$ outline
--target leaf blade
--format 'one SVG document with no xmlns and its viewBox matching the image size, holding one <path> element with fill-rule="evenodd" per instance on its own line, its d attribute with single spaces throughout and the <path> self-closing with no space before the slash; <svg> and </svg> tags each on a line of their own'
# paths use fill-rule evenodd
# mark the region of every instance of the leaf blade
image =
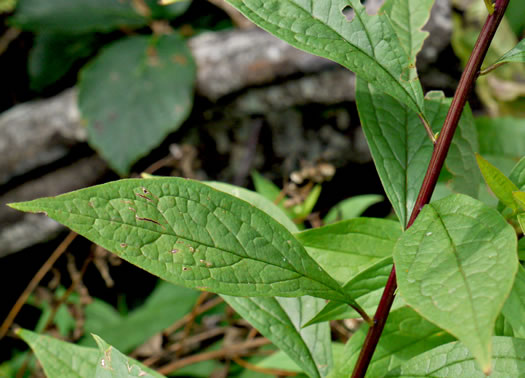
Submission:
<svg viewBox="0 0 525 378">
<path fill-rule="evenodd" d="M 9 206 L 23 211 L 42 212 L 130 262 L 166 280 L 182 286 L 232 295 L 255 296 L 292 296 L 311 295 L 353 303 L 353 299 L 343 292 L 341 286 L 319 267 L 289 231 L 262 211 L 243 201 L 198 182 L 177 178 L 159 178 L 155 179 L 130 179 L 104 184 L 55 197 L 14 204 Z"/>
<path fill-rule="evenodd" d="M 469 348 L 485 372 L 490 369 L 491 338 L 496 319 L 512 286 L 518 265 L 516 250 L 517 244 L 515 232 L 495 210 L 467 196 L 453 195 L 425 206 L 414 224 L 400 238 L 394 250 L 394 259 L 398 280 L 399 292 L 405 301 L 423 316 L 455 336 Z"/>
</svg>

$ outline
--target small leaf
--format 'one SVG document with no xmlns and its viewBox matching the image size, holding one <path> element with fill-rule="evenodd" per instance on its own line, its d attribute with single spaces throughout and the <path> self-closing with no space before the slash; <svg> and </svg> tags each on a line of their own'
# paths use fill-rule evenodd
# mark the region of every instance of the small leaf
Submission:
<svg viewBox="0 0 525 378">
<path fill-rule="evenodd" d="M 392 269 L 392 257 L 389 256 L 375 263 L 355 276 L 344 285 L 344 290 L 351 294 L 367 313 L 374 313 L 378 304 L 384 288 Z M 307 326 L 321 322 L 332 320 L 355 318 L 359 316 L 356 312 L 347 305 L 336 301 L 327 302 L 321 311 L 320 311 L 303 326 Z M 405 303 L 397 297 L 392 309 L 396 309 Z"/>
<path fill-rule="evenodd" d="M 515 47 L 506 53 L 493 64 L 500 64 L 508 62 L 525 62 L 525 39 L 522 39 Z"/>
<path fill-rule="evenodd" d="M 401 365 L 387 374 L 388 377 L 454 377 L 486 378 L 486 371 L 482 371 L 474 362 L 475 358 L 470 350 L 460 342 L 453 342 L 438 347 L 421 354 L 415 357 Z M 493 360 L 493 364 L 489 369 L 491 372 L 490 376 L 497 378 L 517 377 L 521 376 L 525 370 L 525 362 L 523 358 L 523 350 L 525 350 L 525 340 L 519 338 L 507 337 L 493 337 L 491 341 L 493 345 L 491 356 Z"/>
<path fill-rule="evenodd" d="M 318 299 L 306 296 L 298 298 L 244 298 L 223 296 L 227 303 L 245 319 L 251 323 L 260 333 L 269 339 L 282 350 L 302 369 L 311 377 L 323 377 L 331 369 L 332 361 L 330 331 L 328 323 L 320 324 L 311 327 L 301 328 L 304 321 L 320 310 L 323 305 L 323 301 Z"/>
<path fill-rule="evenodd" d="M 116 181 L 51 198 L 46 198 L 10 205 L 16 209 L 35 212 L 46 212 L 49 216 L 130 262 L 166 280 L 182 286 L 230 295 L 247 296 L 294 296 L 310 295 L 352 303 L 353 299 L 346 295 L 340 286 L 310 258 L 302 246 L 286 228 L 266 214 L 246 202 L 198 182 L 177 178 L 160 178 L 156 179 L 132 179 Z"/>
<path fill-rule="evenodd" d="M 513 168 L 510 173 L 509 178 L 520 190 L 524 190 L 525 188 L 525 157 L 524 157 L 520 159 L 520 160 Z"/>
<path fill-rule="evenodd" d="M 271 0 L 262 2 L 258 0 L 229 0 L 227 1 L 256 24 L 264 29 L 296 47 L 332 60 L 355 72 L 361 78 L 375 85 L 383 91 L 396 98 L 416 112 L 423 115 L 423 96 L 416 70 L 396 36 L 390 21 L 386 15 L 369 16 L 359 0 L 335 0 L 327 2 L 292 0 Z M 343 13 L 351 7 L 353 13 L 353 20 L 349 21 Z"/>
<path fill-rule="evenodd" d="M 514 336 L 518 337 L 525 338 L 525 325 L 523 317 L 525 313 L 525 270 L 520 264 L 512 290 L 503 308 L 502 313 L 505 317 L 505 320 L 509 322 L 514 332 Z"/>
<path fill-rule="evenodd" d="M 424 352 L 454 340 L 454 338 L 433 324 L 424 319 L 412 309 L 406 307 L 391 312 L 367 371 L 367 377 L 381 377 L 388 371 L 398 366 L 402 366 L 412 358 Z M 336 370 L 329 375 L 330 378 L 347 377 L 351 374 L 358 357 L 368 330 L 368 325 L 363 325 L 350 339 L 346 346 L 342 356 L 343 360 Z"/>
<path fill-rule="evenodd" d="M 384 219 L 370 218 L 357 218 L 309 230 L 295 234 L 298 241 L 305 247 L 310 255 L 333 277 L 340 282 L 344 283 L 358 273 L 385 257 L 391 255 L 396 241 L 402 231 L 398 222 Z"/>
<path fill-rule="evenodd" d="M 42 335 L 23 329 L 18 329 L 16 332 L 32 349 L 42 366 L 47 377 L 95 377 L 98 357 L 99 353 L 97 349 L 79 346 L 56 339 L 49 336 Z"/>
<path fill-rule="evenodd" d="M 123 27 L 132 28 L 140 27 L 147 24 L 148 20 L 136 12 L 132 5 L 132 0 L 77 0 L 73 1 L 67 0 L 18 0 L 15 15 L 9 20 L 15 25 L 26 30 L 71 34 L 91 32 L 106 32 Z"/>
<path fill-rule="evenodd" d="M 458 194 L 447 197 L 424 207 L 414 224 L 399 239 L 394 250 L 394 260 L 396 268 L 399 293 L 405 301 L 424 317 L 455 336 L 469 348 L 485 372 L 490 371 L 491 361 L 491 339 L 495 322 L 508 294 L 511 290 L 518 265 L 516 235 L 513 229 L 497 211 L 470 197 Z"/>
<path fill-rule="evenodd" d="M 374 204 L 382 202 L 384 198 L 380 195 L 371 194 L 369 195 L 361 195 L 352 197 L 344 200 L 332 207 L 323 220 L 325 224 L 331 223 L 358 217 L 367 209 Z"/>
<path fill-rule="evenodd" d="M 160 37 L 134 36 L 117 41 L 106 47 L 98 57 L 81 71 L 79 86 L 79 107 L 87 127 L 89 143 L 106 159 L 111 167 L 124 176 L 128 173 L 133 163 L 147 154 L 163 140 L 167 134 L 176 130 L 188 116 L 191 110 L 195 77 L 195 67 L 191 54 L 182 37 L 174 35 Z"/>
<path fill-rule="evenodd" d="M 522 214 L 518 214 L 517 218 L 523 233 L 525 234 L 525 215 L 523 212 Z"/>
<path fill-rule="evenodd" d="M 519 190 L 513 182 L 508 178 L 497 168 L 486 160 L 480 155 L 476 153 L 476 158 L 481 172 L 487 184 L 498 199 L 505 205 L 516 211 L 518 207 L 515 201 L 512 193 Z"/>
<path fill-rule="evenodd" d="M 117 378 L 140 377 L 152 378 L 155 377 L 163 377 L 162 375 L 150 369 L 138 362 L 122 354 L 119 350 L 105 342 L 103 339 L 96 335 L 92 335 L 98 345 L 99 349 L 96 371 L 94 376 L 98 378 Z"/>
</svg>

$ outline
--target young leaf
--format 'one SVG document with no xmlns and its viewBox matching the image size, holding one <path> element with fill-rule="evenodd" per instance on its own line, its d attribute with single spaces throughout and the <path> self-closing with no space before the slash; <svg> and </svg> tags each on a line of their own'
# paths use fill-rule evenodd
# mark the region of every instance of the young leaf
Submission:
<svg viewBox="0 0 525 378">
<path fill-rule="evenodd" d="M 349 198 L 342 201 L 332 207 L 323 220 L 325 224 L 326 224 L 358 217 L 368 208 L 373 205 L 380 202 L 384 199 L 382 195 L 369 194 L 371 195 L 361 195 Z"/>
<path fill-rule="evenodd" d="M 476 153 L 476 158 L 481 172 L 487 184 L 498 199 L 505 205 L 516 211 L 518 206 L 513 197 L 513 192 L 518 191 L 518 189 L 514 183 L 508 178 L 497 168 L 486 160 L 480 155 Z"/>
<path fill-rule="evenodd" d="M 494 63 L 494 65 L 498 65 L 509 62 L 519 62 L 524 63 L 525 61 L 525 39 L 522 39 L 515 47 L 506 53 Z"/>
<path fill-rule="evenodd" d="M 96 59 L 81 71 L 79 86 L 79 106 L 83 119 L 87 124 L 89 142 L 108 162 L 110 166 L 122 175 L 127 174 L 132 164 L 148 153 L 162 141 L 167 134 L 176 130 L 186 118 L 191 110 L 195 77 L 195 66 L 191 54 L 182 37 L 174 34 L 160 37 L 134 36 L 120 40 L 106 47 Z"/>
<path fill-rule="evenodd" d="M 391 97 L 386 95 L 358 78 L 356 86 L 356 100 L 361 121 L 376 167 L 386 193 L 401 223 L 405 226 L 412 211 L 432 153 L 433 146 L 425 129 L 417 115 L 405 106 Z M 471 183 L 479 181 L 479 174 L 473 154 L 477 150 L 476 135 L 472 114 L 467 106 L 460 120 L 458 131 L 454 138 L 445 165 L 455 178 L 452 182 L 453 189 L 476 197 L 478 186 Z M 425 100 L 425 112 L 434 132 L 439 131 L 448 111 L 450 100 L 434 93 Z"/>
<path fill-rule="evenodd" d="M 211 188 L 206 184 L 178 178 L 160 178 L 156 179 L 132 179 L 116 181 L 51 198 L 46 198 L 10 205 L 14 208 L 25 211 L 42 212 L 130 262 L 168 281 L 187 287 L 240 296 L 291 296 L 311 295 L 354 304 L 353 299 L 345 293 L 339 285 L 310 258 L 302 246 L 287 229 L 257 208 L 237 198 Z"/>
<path fill-rule="evenodd" d="M 390 256 L 380 260 L 358 274 L 351 279 L 344 285 L 344 289 L 353 296 L 356 300 L 367 313 L 374 313 L 377 307 L 385 285 L 392 269 L 392 257 Z M 347 305 L 336 301 L 330 301 L 312 318 L 303 326 L 307 326 L 329 320 L 345 319 L 358 317 L 359 315 Z M 392 308 L 396 308 L 405 304 L 403 301 L 397 298 Z"/>
<path fill-rule="evenodd" d="M 517 218 L 523 233 L 525 234 L 525 213 L 521 213 L 523 214 L 518 214 Z"/>
<path fill-rule="evenodd" d="M 518 272 L 511 292 L 502 310 L 502 313 L 505 317 L 506 321 L 508 321 L 512 327 L 515 336 L 525 338 L 525 325 L 524 321 L 525 307 L 525 269 L 519 264 Z"/>
<path fill-rule="evenodd" d="M 311 377 L 324 377 L 331 368 L 332 362 L 330 331 L 328 323 L 320 324 L 305 328 L 301 328 L 304 320 L 309 318 L 322 308 L 324 302 L 316 298 L 305 296 L 298 298 L 244 298 L 223 296 L 227 303 L 245 319 L 251 323 L 254 327 L 288 355 L 300 367 Z"/>
<path fill-rule="evenodd" d="M 524 157 L 520 159 L 520 160 L 513 168 L 510 173 L 509 178 L 520 190 L 524 190 L 525 188 L 525 157 Z"/>
<path fill-rule="evenodd" d="M 298 241 L 305 247 L 310 255 L 333 277 L 340 282 L 345 282 L 364 269 L 381 259 L 392 254 L 395 243 L 401 232 L 401 228 L 398 222 L 384 219 L 368 218 L 356 218 L 294 234 Z"/>
<path fill-rule="evenodd" d="M 271 0 L 262 2 L 258 0 L 229 0 L 227 1 L 256 24 L 264 29 L 296 47 L 306 51 L 332 60 L 355 72 L 358 76 L 371 83 L 381 90 L 396 98 L 419 114 L 423 114 L 423 96 L 416 70 L 399 41 L 387 16 L 383 15 L 369 16 L 359 0 L 308 1 L 296 0 Z M 349 21 L 344 14 L 349 7 L 353 10 L 353 20 Z"/>
<path fill-rule="evenodd" d="M 512 196 L 515 202 L 518 206 L 520 211 L 525 211 L 525 192 L 521 191 L 517 191 L 512 193 Z"/>
<path fill-rule="evenodd" d="M 428 37 L 428 32 L 420 30 L 427 23 L 434 0 L 387 0 L 381 8 L 389 17 L 401 44 L 407 53 L 410 61 L 415 64 L 416 56 L 421 49 L 424 41 Z"/>
<path fill-rule="evenodd" d="M 120 352 L 119 350 L 105 342 L 103 339 L 96 335 L 92 335 L 99 347 L 99 351 L 95 377 L 100 378 L 117 378 L 140 377 L 152 378 L 157 377 L 163 377 L 162 375 L 148 368 L 137 361 L 131 359 Z"/>
<path fill-rule="evenodd" d="M 486 372 L 479 369 L 479 367 L 474 363 L 475 357 L 470 349 L 466 347 L 460 342 L 453 342 L 438 347 L 421 354 L 404 363 L 388 373 L 387 377 L 455 377 L 486 378 Z M 522 375 L 525 370 L 525 361 L 523 358 L 523 351 L 525 348 L 525 340 L 519 338 L 507 337 L 493 337 L 491 341 L 493 345 L 491 356 L 493 360 L 493 365 L 489 368 L 491 372 L 491 377 L 498 377 L 502 378 L 511 377 L 518 377 Z"/>
<path fill-rule="evenodd" d="M 468 196 L 457 194 L 442 199 L 424 207 L 414 224 L 399 239 L 394 249 L 394 260 L 396 268 L 399 293 L 405 301 L 424 317 L 455 336 L 469 348 L 485 372 L 489 372 L 491 364 L 491 339 L 496 319 L 512 287 L 518 266 L 516 234 L 513 229 L 497 211 Z"/>
<path fill-rule="evenodd" d="M 367 371 L 367 376 L 374 377 L 384 376 L 385 372 L 398 366 L 402 366 L 412 358 L 424 352 L 454 340 L 454 338 L 433 324 L 427 321 L 410 308 L 406 307 L 391 312 L 388 319 L 377 347 Z M 336 370 L 329 375 L 330 378 L 347 377 L 351 374 L 367 333 L 368 326 L 364 325 L 350 339 L 346 346 L 342 356 L 343 360 Z"/>
<path fill-rule="evenodd" d="M 131 28 L 140 27 L 147 24 L 148 20 L 134 10 L 131 1 L 107 0 L 18 0 L 18 2 L 14 16 L 10 19 L 12 23 L 26 30 L 52 32 L 67 34 L 74 34 L 92 32 L 106 32 L 123 27 Z"/>
</svg>

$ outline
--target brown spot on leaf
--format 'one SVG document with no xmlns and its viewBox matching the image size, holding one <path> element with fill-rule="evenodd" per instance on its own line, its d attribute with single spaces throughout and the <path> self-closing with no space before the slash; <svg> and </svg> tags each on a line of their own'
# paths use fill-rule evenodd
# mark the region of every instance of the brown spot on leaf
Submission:
<svg viewBox="0 0 525 378">
<path fill-rule="evenodd" d="M 121 243 L 120 246 L 124 248 L 128 246 L 127 245 L 126 243 Z"/>
<path fill-rule="evenodd" d="M 183 55 L 175 54 L 171 56 L 171 59 L 173 63 L 184 65 L 187 63 L 187 58 Z"/>
<path fill-rule="evenodd" d="M 135 218 L 140 221 L 144 221 L 153 223 L 161 227 L 165 230 L 167 229 L 159 222 L 155 220 L 149 218 L 145 218 L 137 216 Z"/>
</svg>

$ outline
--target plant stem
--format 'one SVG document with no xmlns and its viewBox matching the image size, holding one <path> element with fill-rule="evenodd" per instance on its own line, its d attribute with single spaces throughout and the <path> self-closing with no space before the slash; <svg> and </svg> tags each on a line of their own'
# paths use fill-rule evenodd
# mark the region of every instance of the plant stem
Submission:
<svg viewBox="0 0 525 378">
<path fill-rule="evenodd" d="M 510 0 L 496 0 L 494 12 L 488 16 L 479 36 L 459 83 L 437 142 L 434 147 L 433 153 L 424 179 L 408 223 L 407 228 L 412 225 L 423 206 L 429 202 L 436 184 L 465 104 L 472 89 L 489 46 L 500 23 Z M 353 372 L 352 377 L 357 378 L 364 377 L 369 364 L 382 332 L 392 305 L 397 287 L 395 265 L 390 274 L 374 318 L 374 324 L 369 330 Z"/>
</svg>

